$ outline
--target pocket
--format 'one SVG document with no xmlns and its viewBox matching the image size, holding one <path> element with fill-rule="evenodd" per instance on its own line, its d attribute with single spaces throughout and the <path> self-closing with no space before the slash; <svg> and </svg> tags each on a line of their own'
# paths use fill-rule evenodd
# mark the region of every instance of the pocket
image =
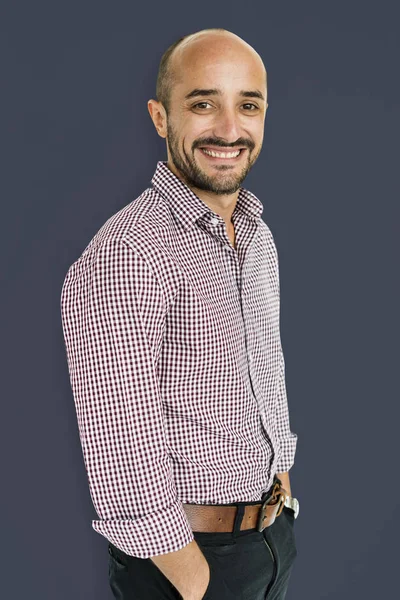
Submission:
<svg viewBox="0 0 400 600">
<path fill-rule="evenodd" d="M 265 578 L 265 553 L 269 551 L 265 546 L 263 539 L 258 538 L 263 533 L 257 532 L 257 539 L 254 535 L 238 537 L 234 541 L 231 534 L 224 533 L 214 534 L 199 534 L 195 532 L 195 538 L 209 565 L 210 573 L 208 586 L 201 600 L 230 600 L 234 598 L 252 597 L 244 592 L 251 581 Z M 217 534 L 219 538 L 219 544 L 216 539 Z"/>
</svg>

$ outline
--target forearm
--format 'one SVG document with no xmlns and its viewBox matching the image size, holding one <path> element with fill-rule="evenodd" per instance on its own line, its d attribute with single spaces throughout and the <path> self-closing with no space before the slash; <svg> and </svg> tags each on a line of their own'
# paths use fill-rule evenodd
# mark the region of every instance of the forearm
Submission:
<svg viewBox="0 0 400 600">
<path fill-rule="evenodd" d="M 288 472 L 278 473 L 276 474 L 279 479 L 281 480 L 282 484 L 282 486 L 289 496 L 292 496 L 290 483 L 289 472 L 287 471 Z"/>
<path fill-rule="evenodd" d="M 210 574 L 208 563 L 197 542 L 194 540 L 180 550 L 150 557 L 155 564 L 172 583 L 178 590 L 184 600 L 200 600 L 203 596 L 208 585 Z"/>
</svg>

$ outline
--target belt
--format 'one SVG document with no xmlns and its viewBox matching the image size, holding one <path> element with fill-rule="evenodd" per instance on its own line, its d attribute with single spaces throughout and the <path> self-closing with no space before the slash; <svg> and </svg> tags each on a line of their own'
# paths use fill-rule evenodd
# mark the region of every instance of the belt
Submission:
<svg viewBox="0 0 400 600">
<path fill-rule="evenodd" d="M 204 532 L 232 532 L 234 525 L 237 510 L 237 506 L 233 505 L 221 505 L 191 504 L 183 503 L 183 507 L 188 518 L 188 520 L 193 531 Z M 276 476 L 273 485 L 267 493 L 265 498 L 263 497 L 260 503 L 245 505 L 240 530 L 255 528 L 260 532 L 267 527 L 269 527 L 282 512 L 286 497 L 288 494 L 282 487 L 281 481 Z"/>
</svg>

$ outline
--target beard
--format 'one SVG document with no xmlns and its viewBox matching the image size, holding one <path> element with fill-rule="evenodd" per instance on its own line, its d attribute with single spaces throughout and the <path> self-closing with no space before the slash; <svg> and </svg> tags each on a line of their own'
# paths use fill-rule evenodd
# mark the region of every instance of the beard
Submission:
<svg viewBox="0 0 400 600">
<path fill-rule="evenodd" d="M 183 146 L 180 152 L 178 136 L 171 125 L 167 122 L 167 142 L 172 161 L 176 168 L 180 173 L 183 179 L 189 187 L 193 187 L 219 195 L 228 195 L 236 192 L 246 177 L 251 168 L 257 159 L 261 149 L 252 157 L 251 155 L 254 144 L 245 143 L 248 154 L 247 160 L 239 173 L 235 172 L 227 165 L 222 165 L 216 170 L 215 175 L 208 175 L 200 166 L 193 155 L 188 155 Z M 242 146 L 245 144 L 236 144 Z M 201 147 L 197 145 L 196 148 Z"/>
</svg>

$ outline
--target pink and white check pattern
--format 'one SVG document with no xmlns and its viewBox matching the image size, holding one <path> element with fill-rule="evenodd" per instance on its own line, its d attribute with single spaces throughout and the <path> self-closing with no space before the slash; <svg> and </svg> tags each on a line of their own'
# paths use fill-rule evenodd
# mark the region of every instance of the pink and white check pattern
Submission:
<svg viewBox="0 0 400 600">
<path fill-rule="evenodd" d="M 290 430 L 285 381 L 285 366 L 280 337 L 278 256 L 271 231 L 261 218 L 263 205 L 252 193 L 241 187 L 232 219 L 235 227 L 237 250 L 230 244 L 224 221 L 167 168 L 167 163 L 159 160 L 149 188 L 106 221 L 67 272 L 61 291 L 61 315 L 71 385 L 75 402 L 80 438 L 92 501 L 99 519 L 92 521 L 92 527 L 127 554 L 143 558 L 179 550 L 195 538 L 181 503 L 217 504 L 260 500 L 264 492 L 272 485 L 274 473 L 288 471 L 293 464 L 298 436 Z"/>
</svg>

